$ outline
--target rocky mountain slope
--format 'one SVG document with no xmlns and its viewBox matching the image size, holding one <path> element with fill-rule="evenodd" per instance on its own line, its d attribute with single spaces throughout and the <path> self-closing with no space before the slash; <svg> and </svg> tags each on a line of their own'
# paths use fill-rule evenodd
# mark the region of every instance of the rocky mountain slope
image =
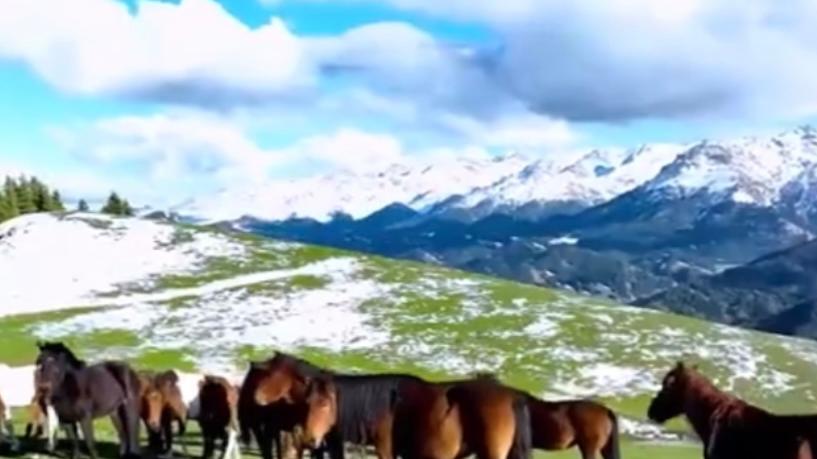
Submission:
<svg viewBox="0 0 817 459">
<path fill-rule="evenodd" d="M 495 371 L 510 383 L 550 398 L 589 396 L 604 399 L 622 413 L 624 430 L 632 437 L 653 437 L 685 429 L 681 423 L 662 431 L 644 421 L 646 405 L 664 373 L 678 358 L 696 361 L 723 386 L 770 408 L 792 412 L 817 402 L 817 343 L 728 327 L 681 316 L 611 303 L 605 300 L 411 262 L 389 260 L 355 253 L 155 220 L 115 218 L 89 214 L 31 215 L 0 224 L 0 273 L 8 287 L 0 290 L 0 390 L 8 400 L 28 400 L 17 392 L 28 385 L 6 384 L 30 370 L 37 339 L 63 339 L 85 356 L 126 358 L 141 367 L 171 367 L 188 372 L 207 371 L 239 375 L 248 359 L 267 355 L 274 349 L 287 350 L 336 368 L 366 371 L 410 371 L 432 378 L 447 378 L 480 370 Z"/>
<path fill-rule="evenodd" d="M 529 163 L 517 172 L 468 193 L 443 200 L 427 209 L 400 202 L 392 203 L 364 217 L 340 214 L 327 221 L 305 218 L 272 221 L 248 216 L 230 223 L 233 227 L 279 238 L 316 243 L 396 257 L 420 260 L 552 287 L 566 288 L 609 297 L 618 301 L 655 305 L 659 301 L 673 301 L 665 307 L 716 320 L 759 326 L 765 318 L 777 313 L 780 306 L 757 307 L 740 303 L 731 308 L 745 309 L 746 317 L 709 311 L 698 302 L 686 303 L 675 295 L 657 295 L 813 239 L 817 231 L 817 178 L 817 131 L 807 126 L 768 137 L 751 137 L 720 141 L 708 140 L 684 147 L 649 146 L 630 151 L 593 151 L 575 158 Z"/>
</svg>

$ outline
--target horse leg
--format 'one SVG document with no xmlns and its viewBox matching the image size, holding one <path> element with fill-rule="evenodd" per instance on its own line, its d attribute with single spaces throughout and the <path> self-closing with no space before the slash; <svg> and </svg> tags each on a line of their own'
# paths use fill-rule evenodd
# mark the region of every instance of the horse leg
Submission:
<svg viewBox="0 0 817 459">
<path fill-rule="evenodd" d="M 140 435 L 140 420 L 138 408 L 135 404 L 135 402 L 126 401 L 124 408 L 122 411 L 124 418 L 125 433 L 127 434 L 127 440 L 128 450 L 126 454 L 133 457 L 140 457 L 140 451 L 139 441 Z"/>
<path fill-rule="evenodd" d="M 592 447 L 585 443 L 581 443 L 578 445 L 583 459 L 597 459 L 600 448 Z"/>
<path fill-rule="evenodd" d="M 79 443 L 77 437 L 77 431 L 75 423 L 68 423 L 64 425 L 65 431 L 71 445 L 70 459 L 76 459 L 79 455 Z"/>
<path fill-rule="evenodd" d="M 215 448 L 215 439 L 214 437 L 208 428 L 203 428 L 202 433 L 204 446 L 203 447 L 202 459 L 211 459 L 213 455 Z"/>
<path fill-rule="evenodd" d="M 255 438 L 261 455 L 263 459 L 273 459 L 272 453 L 273 443 L 273 439 L 271 429 L 271 427 L 261 424 L 257 424 L 252 427 L 253 434 Z"/>
<path fill-rule="evenodd" d="M 119 442 L 119 456 L 123 458 L 126 453 L 125 445 L 123 440 L 126 436 L 123 423 L 123 420 L 118 410 L 117 412 L 111 415 L 110 419 L 116 431 Z"/>
<path fill-rule="evenodd" d="M 59 420 L 55 410 L 51 404 L 47 404 L 46 407 L 46 428 L 48 437 L 47 438 L 47 451 L 52 454 L 55 449 L 56 445 L 56 437 L 59 426 Z"/>
<path fill-rule="evenodd" d="M 98 457 L 95 445 L 95 438 L 93 428 L 93 419 L 89 416 L 82 419 L 80 423 L 80 427 L 82 431 L 82 435 L 85 441 L 87 450 L 89 455 L 91 459 L 95 459 Z"/>
<path fill-rule="evenodd" d="M 182 448 L 182 451 L 185 456 L 189 456 L 186 439 L 185 440 L 186 430 L 186 420 L 181 417 L 177 417 L 178 427 L 178 441 Z"/>
</svg>

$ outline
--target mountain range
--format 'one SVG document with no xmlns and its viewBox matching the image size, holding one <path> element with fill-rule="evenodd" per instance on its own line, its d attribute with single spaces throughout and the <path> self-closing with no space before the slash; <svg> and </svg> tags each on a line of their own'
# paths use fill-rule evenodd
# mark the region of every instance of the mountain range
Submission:
<svg viewBox="0 0 817 459">
<path fill-rule="evenodd" d="M 382 171 L 359 174 L 344 172 L 303 179 L 272 183 L 262 189 L 226 190 L 214 197 L 203 197 L 175 207 L 172 211 L 207 222 L 216 222 L 260 234 L 430 262 L 548 286 L 561 287 L 640 305 L 667 309 L 719 321 L 784 333 L 817 336 L 817 326 L 812 325 L 813 280 L 817 278 L 817 265 L 791 260 L 810 260 L 817 223 L 817 130 L 806 126 L 771 136 L 702 141 L 685 145 L 644 145 L 631 149 L 599 149 L 560 156 L 528 159 L 516 154 L 488 159 L 461 158 L 433 164 L 418 162 L 394 165 Z M 773 274 L 782 266 L 798 271 L 785 279 L 794 285 L 781 288 Z"/>
</svg>

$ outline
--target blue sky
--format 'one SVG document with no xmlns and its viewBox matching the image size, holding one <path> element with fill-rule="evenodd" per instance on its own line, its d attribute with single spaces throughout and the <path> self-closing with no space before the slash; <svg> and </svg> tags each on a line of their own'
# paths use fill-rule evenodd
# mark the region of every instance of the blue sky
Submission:
<svg viewBox="0 0 817 459">
<path fill-rule="evenodd" d="M 817 90 L 811 79 L 817 69 L 817 34 L 810 25 L 817 19 L 815 2 L 759 0 L 738 3 L 726 0 L 587 0 L 583 2 L 516 0 L 245 0 L 237 1 L 73 0 L 58 7 L 45 0 L 0 0 L 0 173 L 35 173 L 58 185 L 68 197 L 98 199 L 114 187 L 142 203 L 168 205 L 192 195 L 345 168 L 360 171 L 415 158 L 432 162 L 435 155 L 524 153 L 533 156 L 556 155 L 572 150 L 608 146 L 633 146 L 647 142 L 690 142 L 701 138 L 772 133 L 816 120 Z"/>
</svg>

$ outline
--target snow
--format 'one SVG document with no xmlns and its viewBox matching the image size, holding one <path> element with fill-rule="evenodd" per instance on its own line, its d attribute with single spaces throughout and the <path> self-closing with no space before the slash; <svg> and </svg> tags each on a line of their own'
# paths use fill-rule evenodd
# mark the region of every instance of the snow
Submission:
<svg viewBox="0 0 817 459">
<path fill-rule="evenodd" d="M 387 342 L 391 336 L 388 332 L 371 324 L 372 318 L 358 307 L 367 300 L 388 295 L 389 288 L 374 281 L 359 278 L 360 266 L 353 258 L 331 258 L 296 269 L 286 269 L 236 277 L 195 288 L 174 290 L 151 295 L 127 296 L 112 302 L 125 307 L 104 309 L 81 314 L 62 321 L 45 323 L 31 330 L 36 336 L 46 339 L 56 339 L 101 330 L 115 329 L 133 332 L 144 338 L 143 347 L 154 349 L 197 349 L 197 367 L 216 373 L 232 372 L 234 367 L 232 350 L 244 345 L 286 349 L 293 349 L 303 346 L 315 346 L 336 351 L 375 348 Z M 298 291 L 271 296 L 250 295 L 238 287 L 276 280 L 285 280 L 297 275 L 312 275 L 327 280 L 323 288 Z M 169 306 L 163 303 L 172 298 L 196 298 L 194 304 Z"/>
<path fill-rule="evenodd" d="M 803 170 L 817 168 L 817 141 L 811 129 L 797 129 L 774 136 L 728 139 L 684 145 L 655 143 L 629 149 L 611 148 L 577 151 L 573 153 L 526 158 L 516 155 L 489 159 L 455 158 L 432 162 L 418 160 L 392 165 L 378 172 L 356 173 L 341 171 L 313 177 L 269 182 L 261 187 L 225 189 L 215 195 L 199 197 L 174 207 L 172 211 L 208 222 L 232 220 L 248 215 L 265 220 L 285 220 L 293 216 L 328 221 L 338 211 L 359 219 L 394 203 L 402 203 L 418 211 L 478 208 L 482 214 L 500 209 L 504 212 L 530 204 L 575 204 L 586 207 L 602 203 L 638 188 L 685 197 L 704 189 L 720 198 L 742 203 L 768 206 L 780 200 L 782 191 L 787 186 L 802 197 L 800 207 L 810 210 L 817 188 L 816 174 L 802 175 Z"/>
<path fill-rule="evenodd" d="M 564 236 L 552 239 L 548 241 L 548 245 L 574 245 L 578 243 L 579 239 L 571 236 Z"/>
<path fill-rule="evenodd" d="M 418 210 L 423 210 L 452 196 L 465 193 L 474 188 L 486 186 L 522 168 L 526 161 L 518 155 L 490 159 L 460 158 L 437 160 L 431 162 L 418 160 L 392 165 L 382 171 L 359 173 L 343 171 L 312 177 L 270 182 L 260 187 L 226 189 L 214 195 L 200 197 L 176 206 L 171 211 L 199 218 L 206 222 L 230 221 L 248 215 L 271 221 L 283 220 L 293 217 L 311 218 L 321 221 L 329 221 L 336 212 L 342 212 L 356 218 L 362 218 L 393 203 L 402 203 Z"/>
<path fill-rule="evenodd" d="M 236 257 L 244 255 L 244 247 L 221 236 L 205 232 L 192 232 L 189 240 L 175 241 L 178 229 L 173 226 L 135 218 L 115 218 L 92 214 L 72 214 L 60 216 L 52 214 L 30 214 L 0 224 L 0 278 L 4 282 L 0 292 L 1 316 L 104 303 L 111 305 L 111 301 L 98 299 L 99 294 L 116 290 L 119 284 L 148 281 L 153 275 L 185 272 L 197 267 L 210 256 Z M 42 262 L 47 255 L 48 263 Z"/>
<path fill-rule="evenodd" d="M 817 142 L 802 128 L 768 138 L 748 137 L 719 141 L 704 141 L 689 149 L 657 176 L 644 186 L 650 190 L 664 191 L 683 196 L 688 196 L 701 190 L 741 203 L 768 206 L 772 205 L 781 199 L 783 191 L 794 183 L 803 181 L 803 171 L 817 166 Z"/>
<path fill-rule="evenodd" d="M 8 407 L 21 407 L 28 406 L 34 395 L 34 376 L 35 366 L 31 365 L 15 367 L 10 367 L 4 364 L 0 364 L 0 394 Z M 179 387 L 184 401 L 188 405 L 197 397 L 198 393 L 199 381 L 203 378 L 203 374 L 195 373 L 188 373 L 177 370 L 174 370 L 179 377 Z"/>
</svg>

